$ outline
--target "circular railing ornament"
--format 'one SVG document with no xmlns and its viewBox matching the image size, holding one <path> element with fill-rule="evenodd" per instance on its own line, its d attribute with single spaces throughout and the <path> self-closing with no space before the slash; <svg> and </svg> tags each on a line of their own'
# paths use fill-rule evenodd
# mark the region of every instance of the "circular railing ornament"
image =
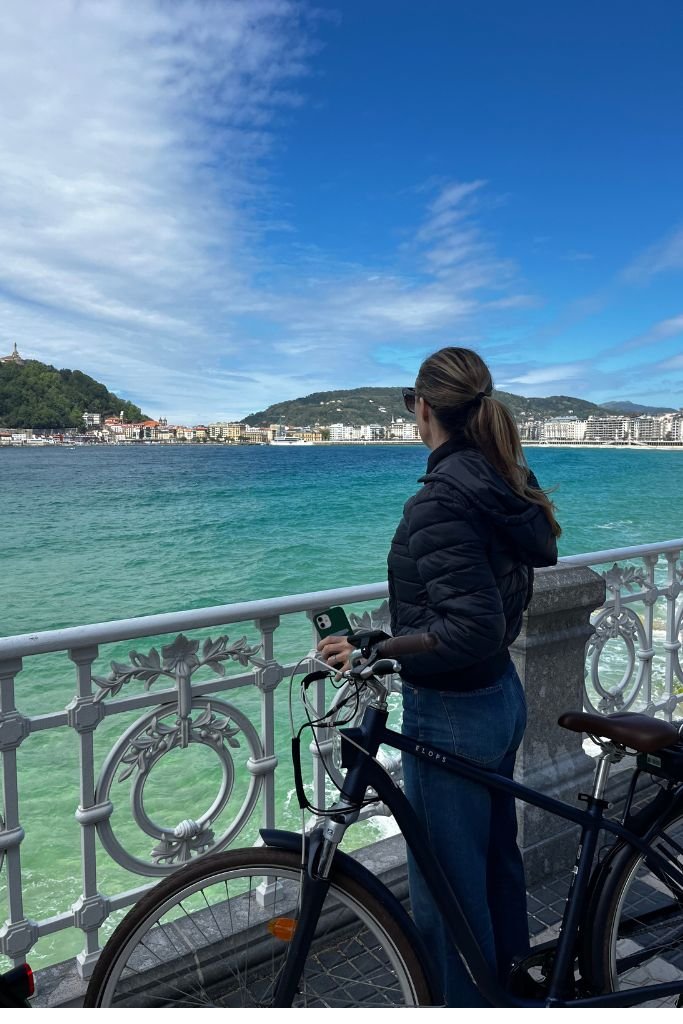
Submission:
<svg viewBox="0 0 683 1024">
<path fill-rule="evenodd" d="M 587 665 L 590 669 L 590 679 L 594 693 L 585 687 L 585 703 L 590 709 L 601 714 L 628 710 L 636 701 L 646 676 L 646 666 L 644 660 L 638 657 L 639 652 L 647 650 L 648 646 L 645 630 L 639 616 L 631 608 L 621 608 L 618 612 L 613 606 L 601 610 L 594 623 L 594 632 L 587 646 Z M 625 647 L 626 664 L 620 679 L 612 685 L 606 684 L 601 677 L 600 659 L 608 643 L 613 640 L 619 640 Z"/>
<path fill-rule="evenodd" d="M 137 720 L 122 736 L 105 761 L 97 787 L 96 802 L 102 804 L 110 800 L 114 803 L 113 787 L 130 780 L 130 804 L 134 820 L 140 829 L 156 842 L 147 861 L 130 853 L 115 833 L 110 817 L 97 823 L 98 833 L 107 852 L 126 869 L 144 875 L 166 875 L 179 864 L 208 851 L 217 852 L 225 848 L 238 834 L 249 819 L 258 798 L 262 782 L 261 774 L 250 772 L 246 796 L 229 825 L 216 837 L 214 827 L 230 802 L 235 778 L 235 766 L 231 750 L 241 748 L 244 741 L 251 762 L 263 759 L 263 749 L 257 732 L 250 720 L 232 705 L 218 699 L 198 697 L 192 701 L 191 714 L 183 721 L 179 720 L 177 706 L 174 702 L 154 709 Z M 222 778 L 217 795 L 209 807 L 197 816 L 174 822 L 158 822 L 146 811 L 144 789 L 156 766 L 170 751 L 189 747 L 196 744 L 210 748 L 221 762 Z"/>
</svg>

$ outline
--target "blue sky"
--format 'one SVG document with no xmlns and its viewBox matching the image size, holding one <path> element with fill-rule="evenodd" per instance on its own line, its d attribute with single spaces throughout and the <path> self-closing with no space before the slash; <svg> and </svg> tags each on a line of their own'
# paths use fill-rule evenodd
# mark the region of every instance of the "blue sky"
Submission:
<svg viewBox="0 0 683 1024">
<path fill-rule="evenodd" d="M 473 346 L 489 361 L 497 387 L 524 395 L 571 394 L 600 402 L 620 398 L 679 408 L 683 403 L 683 6 L 676 0 L 577 0 L 563 5 L 537 0 L 338 0 L 334 2 L 161 0 L 7 0 L 3 7 L 0 73 L 0 348 L 90 373 L 152 414 L 187 423 L 240 417 L 278 400 L 334 388 L 411 383 L 422 357 L 445 343 Z"/>
</svg>

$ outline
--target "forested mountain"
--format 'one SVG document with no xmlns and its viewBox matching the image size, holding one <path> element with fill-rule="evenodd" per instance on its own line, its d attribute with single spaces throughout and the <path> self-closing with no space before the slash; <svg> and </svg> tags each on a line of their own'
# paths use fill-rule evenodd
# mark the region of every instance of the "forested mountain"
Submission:
<svg viewBox="0 0 683 1024">
<path fill-rule="evenodd" d="M 409 418 L 403 403 L 400 387 L 384 387 L 380 388 L 364 388 L 314 393 L 305 397 L 272 405 L 266 409 L 249 415 L 243 422 L 251 425 L 277 423 L 281 422 L 293 426 L 312 426 L 317 423 L 323 426 L 338 422 L 360 425 L 376 423 L 383 424 L 397 418 Z M 569 415 L 575 415 L 581 418 L 591 415 L 605 415 L 606 410 L 595 404 L 581 399 L 567 396 L 556 396 L 545 398 L 527 398 L 500 391 L 494 391 L 494 395 L 505 404 L 516 418 L 531 416 L 545 417 Z"/>
<path fill-rule="evenodd" d="M 137 406 L 110 393 L 104 385 L 78 370 L 58 369 L 36 360 L 27 360 L 20 364 L 11 362 L 0 363 L 0 427 L 30 427 L 40 429 L 58 429 L 83 426 L 82 414 L 86 411 L 116 416 L 123 410 L 125 420 L 133 421 L 145 418 Z"/>
<path fill-rule="evenodd" d="M 677 410 L 671 407 L 657 407 L 644 405 L 627 401 L 611 401 L 606 403 L 601 403 L 601 408 L 611 414 L 640 415 L 650 415 L 657 416 L 677 412 Z"/>
</svg>

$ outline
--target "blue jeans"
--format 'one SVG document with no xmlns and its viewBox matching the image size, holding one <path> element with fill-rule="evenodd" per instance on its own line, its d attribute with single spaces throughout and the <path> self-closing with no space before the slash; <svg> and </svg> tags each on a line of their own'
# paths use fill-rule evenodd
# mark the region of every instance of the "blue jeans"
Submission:
<svg viewBox="0 0 683 1024">
<path fill-rule="evenodd" d="M 403 754 L 405 793 L 420 821 L 426 840 L 439 860 L 491 968 L 504 983 L 513 957 L 527 953 L 529 946 L 523 861 L 516 842 L 517 828 L 514 799 L 457 776 L 432 763 Z M 467 692 L 440 692 L 403 683 L 403 733 L 464 757 L 479 766 L 512 778 L 515 756 L 526 726 L 526 702 L 519 678 L 512 662 L 502 677 L 489 687 Z M 409 851 L 408 856 L 409 886 L 413 916 L 442 979 L 444 999 L 448 1006 L 474 1007 L 487 1005 L 475 989 L 447 933 L 440 914 Z"/>
</svg>

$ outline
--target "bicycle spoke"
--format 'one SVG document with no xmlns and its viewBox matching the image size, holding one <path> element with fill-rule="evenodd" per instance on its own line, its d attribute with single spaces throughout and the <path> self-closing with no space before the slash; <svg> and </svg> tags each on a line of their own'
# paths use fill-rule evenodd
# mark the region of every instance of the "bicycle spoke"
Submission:
<svg viewBox="0 0 683 1024">
<path fill-rule="evenodd" d="M 269 926 L 279 918 L 290 922 L 302 895 L 301 859 L 286 851 L 262 852 L 255 849 L 218 855 L 210 862 L 214 868 L 204 876 L 201 861 L 182 869 L 160 885 L 161 895 L 154 904 L 154 889 L 146 898 L 148 906 L 130 912 L 134 924 L 117 939 L 111 964 L 102 963 L 105 990 L 101 1006 L 271 1007 L 290 946 Z M 298 989 L 291 1003 L 292 1007 L 414 1006 L 416 989 L 396 941 L 409 948 L 399 926 L 383 904 L 355 882 L 331 883 L 304 960 Z M 222 872 L 214 865 L 226 864 Z"/>
</svg>

